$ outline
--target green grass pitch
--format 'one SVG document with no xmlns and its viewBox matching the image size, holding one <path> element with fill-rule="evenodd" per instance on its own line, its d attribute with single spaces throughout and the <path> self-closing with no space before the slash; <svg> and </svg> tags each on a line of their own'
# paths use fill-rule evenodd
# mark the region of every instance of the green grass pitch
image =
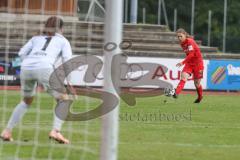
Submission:
<svg viewBox="0 0 240 160">
<path fill-rule="evenodd" d="M 239 96 L 229 95 L 206 95 L 201 104 L 192 104 L 195 99 L 195 95 L 182 95 L 176 100 L 162 96 L 137 99 L 137 105 L 134 107 L 128 107 L 125 103 L 121 102 L 119 119 L 120 123 L 118 159 L 121 160 L 221 160 L 233 160 L 240 159 L 240 100 Z M 63 134 L 71 140 L 71 145 L 63 145 L 53 142 L 48 139 L 48 133 L 52 127 L 52 117 L 55 104 L 54 100 L 46 94 L 40 93 L 22 121 L 13 131 L 14 142 L 4 142 L 0 141 L 0 160 L 27 160 L 31 159 L 42 160 L 49 159 L 60 160 L 64 159 L 75 160 L 94 160 L 99 159 L 101 136 L 100 118 L 86 122 L 66 122 L 63 127 Z M 19 91 L 0 91 L 0 131 L 4 128 L 13 109 L 20 99 Z M 99 102 L 98 100 L 85 98 L 81 97 L 79 101 L 74 102 L 73 109 L 75 112 L 82 111 L 95 107 Z M 166 104 L 163 100 L 167 100 Z"/>
</svg>

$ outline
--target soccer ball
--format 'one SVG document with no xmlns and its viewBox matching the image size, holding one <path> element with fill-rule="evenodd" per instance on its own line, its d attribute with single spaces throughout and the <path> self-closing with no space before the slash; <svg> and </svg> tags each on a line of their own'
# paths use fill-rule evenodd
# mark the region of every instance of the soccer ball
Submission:
<svg viewBox="0 0 240 160">
<path fill-rule="evenodd" d="M 175 89 L 169 88 L 165 88 L 164 91 L 164 95 L 168 97 L 170 97 L 174 95 L 175 91 Z"/>
</svg>

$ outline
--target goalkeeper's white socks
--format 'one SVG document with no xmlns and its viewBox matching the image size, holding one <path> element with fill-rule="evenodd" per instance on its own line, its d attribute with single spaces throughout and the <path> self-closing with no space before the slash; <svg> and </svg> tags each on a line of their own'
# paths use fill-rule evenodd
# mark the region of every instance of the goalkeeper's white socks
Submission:
<svg viewBox="0 0 240 160">
<path fill-rule="evenodd" d="M 53 129 L 49 134 L 49 138 L 52 139 L 53 139 L 60 143 L 68 144 L 71 142 L 63 136 L 60 132 L 62 125 L 64 122 L 64 121 L 60 119 L 55 115 L 57 114 L 54 114 L 54 118 Z"/>
<path fill-rule="evenodd" d="M 59 131 L 60 131 L 62 126 L 64 122 L 64 121 L 60 119 L 56 116 L 55 112 L 54 111 L 54 116 L 53 129 Z"/>
<path fill-rule="evenodd" d="M 27 111 L 29 107 L 23 100 L 22 102 L 21 102 L 17 105 L 12 113 L 12 114 L 8 122 L 7 127 L 10 131 L 11 130 L 15 127 L 18 122 L 20 122 L 22 118 Z M 55 129 L 59 131 L 61 130 L 62 125 L 64 122 L 64 121 L 60 119 L 54 114 L 54 118 L 53 129 Z"/>
<path fill-rule="evenodd" d="M 56 131 L 60 131 L 63 123 L 64 123 L 64 119 L 65 121 L 68 115 L 68 112 L 69 108 L 72 103 L 72 101 L 70 100 L 58 100 L 57 103 L 54 114 L 54 118 L 53 129 L 58 130 Z"/>
<path fill-rule="evenodd" d="M 21 121 L 22 118 L 27 111 L 29 106 L 23 101 L 21 101 L 15 108 L 8 122 L 7 127 L 10 130 L 12 130 L 16 125 L 19 121 Z"/>
</svg>

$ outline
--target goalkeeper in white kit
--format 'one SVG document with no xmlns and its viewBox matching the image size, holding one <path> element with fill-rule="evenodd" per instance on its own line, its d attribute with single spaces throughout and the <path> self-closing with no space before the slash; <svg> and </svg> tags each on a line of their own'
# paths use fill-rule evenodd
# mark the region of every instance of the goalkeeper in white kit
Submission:
<svg viewBox="0 0 240 160">
<path fill-rule="evenodd" d="M 54 64 L 60 56 L 64 63 L 72 57 L 72 50 L 69 42 L 62 34 L 63 30 L 63 20 L 58 17 L 53 16 L 48 18 L 45 24 L 45 27 L 43 31 L 40 35 L 34 36 L 24 45 L 18 53 L 22 60 L 21 67 L 21 72 L 20 76 L 21 82 L 21 90 L 23 99 L 15 108 L 10 118 L 6 127 L 3 131 L 1 135 L 1 139 L 8 141 L 12 141 L 12 130 L 15 126 L 22 118 L 32 103 L 35 95 L 36 91 L 37 84 L 41 84 L 45 90 L 55 98 L 57 102 L 57 107 L 66 103 L 63 94 L 57 92 L 52 89 L 49 84 L 49 79 L 54 70 Z M 53 139 L 61 143 L 67 144 L 71 142 L 67 139 L 60 133 L 61 127 L 64 121 L 60 119 L 54 114 L 53 130 L 49 134 L 49 138 Z"/>
</svg>

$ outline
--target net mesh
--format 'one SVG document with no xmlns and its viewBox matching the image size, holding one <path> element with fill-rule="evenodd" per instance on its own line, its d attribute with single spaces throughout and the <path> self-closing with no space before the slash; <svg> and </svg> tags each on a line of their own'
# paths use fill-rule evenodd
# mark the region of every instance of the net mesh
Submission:
<svg viewBox="0 0 240 160">
<path fill-rule="evenodd" d="M 82 122 L 65 122 L 62 129 L 62 133 L 72 142 L 68 145 L 59 144 L 48 139 L 48 134 L 52 127 L 54 109 L 56 104 L 55 100 L 39 88 L 33 103 L 22 120 L 13 130 L 14 142 L 0 142 L 0 159 L 10 160 L 22 160 L 27 159 L 38 160 L 42 159 L 47 160 L 62 159 L 66 160 L 71 159 L 77 159 L 81 160 L 88 159 L 98 159 L 99 155 L 100 139 L 100 123 L 98 119 Z M 32 0 L 24 0 L 21 8 L 14 9 L 6 4 L 0 4 L 0 42 L 1 40 L 0 51 L 1 71 L 0 75 L 1 79 L 0 89 L 0 130 L 2 131 L 6 126 L 8 120 L 14 108 L 21 100 L 19 75 L 20 67 L 16 65 L 17 61 L 17 54 L 20 48 L 34 35 L 38 34 L 42 30 L 44 21 L 50 16 L 46 8 L 48 1 L 46 0 L 39 4 L 40 10 L 34 9 L 29 10 Z M 64 35 L 70 42 L 73 50 L 73 54 L 91 54 L 87 51 L 92 50 L 93 39 L 103 36 L 96 33 L 102 33 L 102 27 L 97 32 L 92 23 L 88 23 L 85 25 L 80 25 L 79 20 L 96 21 L 103 21 L 104 15 L 104 0 L 99 1 L 77 1 L 78 6 L 77 13 L 73 12 L 73 16 L 66 16 L 66 10 L 61 9 L 64 5 L 58 5 L 55 15 L 62 16 L 65 23 Z M 81 97 L 73 103 L 72 110 L 76 112 L 83 112 L 93 108 L 99 104 L 98 100 L 86 97 Z M 65 4 L 65 0 L 58 0 L 58 3 Z M 87 86 L 83 82 L 82 87 Z M 86 16 L 83 19 L 82 14 Z M 88 7 L 93 3 L 91 8 Z M 83 6 L 83 10 L 80 8 Z"/>
</svg>

